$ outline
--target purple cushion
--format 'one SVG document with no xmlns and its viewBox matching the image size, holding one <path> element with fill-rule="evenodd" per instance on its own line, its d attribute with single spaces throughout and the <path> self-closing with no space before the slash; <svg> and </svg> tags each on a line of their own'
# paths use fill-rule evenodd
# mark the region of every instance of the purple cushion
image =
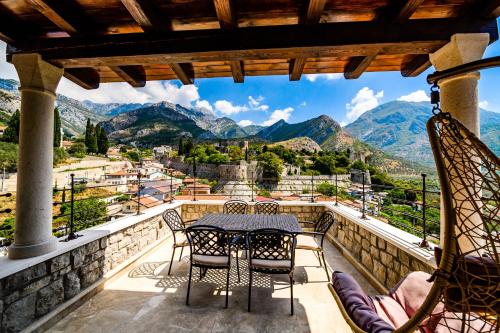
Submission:
<svg viewBox="0 0 500 333">
<path fill-rule="evenodd" d="M 383 320 L 377 313 L 374 305 L 372 301 L 353 278 L 353 277 L 346 273 L 335 271 L 332 276 L 332 283 L 333 287 L 340 299 L 350 318 L 362 329 L 370 333 L 380 333 L 393 332 L 394 328 L 388 323 Z"/>
</svg>

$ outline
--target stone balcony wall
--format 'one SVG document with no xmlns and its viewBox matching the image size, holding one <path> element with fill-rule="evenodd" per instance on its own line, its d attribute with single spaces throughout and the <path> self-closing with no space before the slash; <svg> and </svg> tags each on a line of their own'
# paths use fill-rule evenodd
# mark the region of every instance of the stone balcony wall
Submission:
<svg viewBox="0 0 500 333">
<path fill-rule="evenodd" d="M 83 241 L 83 245 L 71 249 L 66 252 L 0 279 L 0 332 L 18 332 L 66 301 L 70 300 L 99 280 L 107 273 L 155 242 L 166 237 L 168 229 L 160 215 L 145 218 L 145 219 L 125 228 L 86 243 L 85 238 L 91 237 L 92 233 L 86 234 L 82 237 L 68 243 Z"/>
<path fill-rule="evenodd" d="M 334 212 L 338 222 L 337 227 L 330 229 L 328 236 L 336 241 L 363 267 L 384 287 L 388 289 L 393 287 L 410 272 L 415 271 L 424 271 L 430 273 L 434 272 L 435 266 L 431 260 L 424 261 L 411 253 L 412 249 L 418 248 L 418 245 L 410 246 L 395 245 L 390 241 L 390 237 L 382 237 L 369 230 L 358 223 L 355 220 Z"/>
</svg>

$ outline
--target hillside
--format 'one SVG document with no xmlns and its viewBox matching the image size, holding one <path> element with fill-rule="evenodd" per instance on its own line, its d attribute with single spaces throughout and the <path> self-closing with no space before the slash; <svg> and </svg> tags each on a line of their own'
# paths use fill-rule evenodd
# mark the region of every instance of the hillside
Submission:
<svg viewBox="0 0 500 333">
<path fill-rule="evenodd" d="M 364 113 L 354 122 L 345 127 L 345 131 L 353 136 L 394 156 L 410 161 L 422 163 L 428 166 L 434 166 L 433 158 L 426 131 L 426 122 L 432 114 L 430 104 L 425 102 L 417 103 L 398 101 L 392 101 Z M 481 109 L 481 136 L 485 143 L 498 155 L 500 151 L 500 136 L 498 132 L 500 125 L 500 114 Z"/>
<path fill-rule="evenodd" d="M 104 115 L 97 114 L 87 107 L 80 101 L 58 94 L 56 101 L 56 105 L 60 111 L 62 126 L 66 133 L 73 135 L 81 134 L 85 129 L 87 118 L 90 118 L 92 122 L 96 123 L 108 119 Z M 17 81 L 13 80 L 0 79 L 0 116 L 2 119 L 8 117 L 14 113 L 16 109 L 20 109 L 20 97 L 18 88 L 19 84 Z"/>
<path fill-rule="evenodd" d="M 256 134 L 265 128 L 265 126 L 255 125 L 248 125 L 241 128 L 247 133 L 247 135 L 251 136 Z"/>
<path fill-rule="evenodd" d="M 255 137 L 266 140 L 273 142 L 288 140 L 294 138 L 307 136 L 319 144 L 321 144 L 327 140 L 331 136 L 341 130 L 341 126 L 329 116 L 323 115 L 303 122 L 292 124 L 287 123 L 283 119 L 257 133 Z"/>
<path fill-rule="evenodd" d="M 180 135 L 191 136 L 195 138 L 201 137 L 208 138 L 212 138 L 213 134 L 198 126 L 196 122 L 178 111 L 169 103 L 158 103 L 145 108 L 138 109 L 125 113 L 120 114 L 107 121 L 100 123 L 108 135 L 110 139 L 125 143 L 136 142 L 146 146 L 158 144 L 175 143 Z"/>
<path fill-rule="evenodd" d="M 235 121 L 231 119 L 226 117 L 215 119 L 212 124 L 208 129 L 219 138 L 225 139 L 234 138 L 242 138 L 248 136 L 248 135 Z"/>
<path fill-rule="evenodd" d="M 322 150 L 320 146 L 314 141 L 308 137 L 297 137 L 299 138 L 295 138 L 284 141 L 277 142 L 271 145 L 268 145 L 271 147 L 280 145 L 287 149 L 289 149 L 295 151 L 300 151 L 304 150 L 310 152 L 318 152 Z"/>
</svg>

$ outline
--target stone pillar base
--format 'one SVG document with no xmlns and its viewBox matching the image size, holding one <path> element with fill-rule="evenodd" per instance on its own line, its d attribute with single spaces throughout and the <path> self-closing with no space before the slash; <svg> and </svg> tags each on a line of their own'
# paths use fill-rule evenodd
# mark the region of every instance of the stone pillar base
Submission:
<svg viewBox="0 0 500 333">
<path fill-rule="evenodd" d="M 22 245 L 12 244 L 9 248 L 8 253 L 10 259 L 22 259 L 29 258 L 42 255 L 56 250 L 58 241 L 56 237 L 53 236 L 44 242 L 30 245 Z"/>
</svg>

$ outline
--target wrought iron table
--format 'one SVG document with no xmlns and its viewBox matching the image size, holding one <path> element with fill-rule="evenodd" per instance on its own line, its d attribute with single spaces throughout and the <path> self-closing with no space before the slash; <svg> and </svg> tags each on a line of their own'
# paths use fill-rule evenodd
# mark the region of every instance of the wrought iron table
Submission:
<svg viewBox="0 0 500 333">
<path fill-rule="evenodd" d="M 302 230 L 296 216 L 287 214 L 276 215 L 252 214 L 207 214 L 191 225 L 196 226 L 205 225 L 218 227 L 226 230 L 232 233 L 246 233 L 256 229 L 271 228 L 279 229 L 296 234 L 302 232 Z"/>
</svg>

